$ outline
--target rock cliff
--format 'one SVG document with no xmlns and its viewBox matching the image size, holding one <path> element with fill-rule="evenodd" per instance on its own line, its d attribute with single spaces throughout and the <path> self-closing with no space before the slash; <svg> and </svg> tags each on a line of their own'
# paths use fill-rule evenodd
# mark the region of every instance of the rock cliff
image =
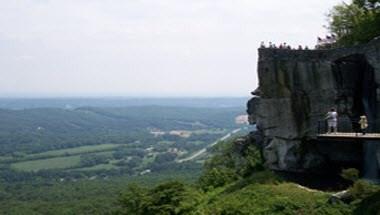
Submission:
<svg viewBox="0 0 380 215">
<path fill-rule="evenodd" d="M 345 132 L 356 131 L 359 115 L 367 115 L 369 122 L 369 132 L 379 132 L 380 128 L 379 118 L 380 114 L 379 106 L 380 98 L 380 37 L 367 44 L 348 48 L 325 50 L 295 50 L 260 48 L 259 53 L 258 69 L 259 87 L 253 92 L 255 96 L 247 103 L 250 122 L 257 125 L 256 141 L 261 147 L 266 164 L 270 169 L 290 171 L 336 171 L 346 167 L 355 167 L 362 170 L 364 159 L 364 142 L 347 140 L 333 141 L 321 140 L 317 138 L 318 130 L 323 132 L 324 126 L 323 120 L 326 113 L 331 107 L 337 108 L 339 116 L 338 130 Z M 374 162 L 379 162 L 379 156 L 375 156 Z"/>
</svg>

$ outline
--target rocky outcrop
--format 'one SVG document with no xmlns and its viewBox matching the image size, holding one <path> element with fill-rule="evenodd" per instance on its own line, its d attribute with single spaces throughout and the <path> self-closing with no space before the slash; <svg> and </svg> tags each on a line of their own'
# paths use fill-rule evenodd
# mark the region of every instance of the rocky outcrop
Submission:
<svg viewBox="0 0 380 215">
<path fill-rule="evenodd" d="M 266 165 L 272 169 L 292 171 L 317 171 L 338 168 L 346 166 L 361 168 L 363 161 L 363 144 L 353 141 L 329 141 L 317 139 L 318 130 L 322 131 L 325 127 L 323 121 L 326 112 L 332 107 L 337 108 L 339 115 L 339 131 L 353 131 L 357 129 L 357 125 L 360 115 L 366 114 L 370 123 L 369 132 L 378 132 L 380 128 L 379 118 L 380 114 L 379 106 L 380 60 L 380 38 L 364 45 L 348 48 L 325 50 L 313 50 L 259 49 L 258 73 L 259 81 L 259 87 L 253 92 L 254 96 L 248 103 L 248 109 L 249 119 L 252 124 L 256 124 L 260 137 L 258 142 L 262 147 Z"/>
</svg>

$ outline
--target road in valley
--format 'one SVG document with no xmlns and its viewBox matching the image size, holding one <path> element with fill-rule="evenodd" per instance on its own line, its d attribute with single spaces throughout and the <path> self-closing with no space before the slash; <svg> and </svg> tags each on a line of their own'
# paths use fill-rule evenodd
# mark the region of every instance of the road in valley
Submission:
<svg viewBox="0 0 380 215">
<path fill-rule="evenodd" d="M 177 160 L 176 162 L 180 163 L 190 161 L 198 157 L 203 154 L 207 151 L 207 148 L 209 148 L 215 145 L 221 141 L 223 141 L 227 139 L 233 135 L 231 134 L 234 134 L 240 131 L 241 129 L 241 127 L 230 132 L 224 136 L 217 140 L 211 144 L 202 149 L 188 157 L 183 159 Z"/>
</svg>

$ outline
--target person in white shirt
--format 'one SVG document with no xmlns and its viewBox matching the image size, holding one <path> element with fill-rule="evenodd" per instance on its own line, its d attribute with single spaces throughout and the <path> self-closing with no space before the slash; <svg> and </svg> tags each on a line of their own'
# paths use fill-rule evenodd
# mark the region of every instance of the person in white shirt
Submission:
<svg viewBox="0 0 380 215">
<path fill-rule="evenodd" d="M 366 116 L 365 115 L 361 115 L 363 116 L 360 116 L 360 118 L 359 122 L 362 133 L 364 135 L 366 134 L 366 130 L 368 126 L 368 121 Z"/>
<path fill-rule="evenodd" d="M 327 113 L 325 118 L 327 121 L 328 127 L 328 131 L 326 132 L 331 133 L 331 132 L 336 133 L 337 131 L 338 118 L 338 114 L 335 109 L 336 108 L 331 108 L 331 110 Z"/>
</svg>

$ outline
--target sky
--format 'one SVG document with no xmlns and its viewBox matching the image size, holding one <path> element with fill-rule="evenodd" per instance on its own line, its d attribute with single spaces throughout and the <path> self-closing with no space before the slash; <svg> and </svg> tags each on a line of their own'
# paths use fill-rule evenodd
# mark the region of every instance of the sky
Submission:
<svg viewBox="0 0 380 215">
<path fill-rule="evenodd" d="M 285 42 L 293 46 L 304 45 L 315 46 L 317 36 L 326 35 L 327 31 L 323 26 L 327 21 L 326 15 L 331 8 L 342 0 L 264 0 L 90 0 L 2 0 L 0 6 L 0 97 L 111 96 L 156 97 L 214 97 L 247 96 L 257 87 L 257 50 L 261 41 L 278 43 Z"/>
</svg>

